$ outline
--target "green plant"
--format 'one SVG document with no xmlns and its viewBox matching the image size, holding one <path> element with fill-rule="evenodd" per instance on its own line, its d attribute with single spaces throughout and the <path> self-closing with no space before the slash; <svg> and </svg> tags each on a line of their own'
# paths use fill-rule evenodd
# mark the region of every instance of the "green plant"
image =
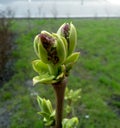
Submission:
<svg viewBox="0 0 120 128">
<path fill-rule="evenodd" d="M 73 24 L 71 23 L 65 23 L 58 29 L 57 33 L 52 33 L 52 34 L 46 31 L 43 31 L 35 37 L 34 44 L 34 48 L 35 52 L 39 59 L 35 60 L 32 62 L 33 68 L 39 75 L 33 78 L 33 83 L 36 84 L 40 82 L 40 83 L 47 84 L 52 84 L 53 88 L 55 92 L 56 100 L 56 105 L 55 116 L 56 114 L 55 121 L 55 128 L 62 128 L 62 122 L 63 106 L 64 94 L 67 82 L 68 81 L 67 78 L 69 75 L 70 70 L 72 69 L 73 65 L 77 60 L 79 56 L 79 52 L 74 52 L 75 46 L 76 48 L 77 39 L 77 35 L 76 30 Z M 43 107 L 41 107 L 42 112 L 40 113 L 43 117 L 44 115 L 44 121 L 46 121 L 46 125 L 49 126 L 53 125 L 53 121 L 51 120 L 52 110 L 48 111 L 51 106 L 50 102 L 39 98 L 39 105 L 42 105 Z M 70 126 L 70 124 L 68 120 L 64 122 L 67 122 Z M 48 109 L 44 109 L 44 107 L 47 108 Z M 71 120 L 74 122 L 74 119 Z"/>
<path fill-rule="evenodd" d="M 37 113 L 40 114 L 43 118 L 43 120 L 45 124 L 45 126 L 50 126 L 54 125 L 55 121 L 55 112 L 52 107 L 52 105 L 50 101 L 51 100 L 47 100 L 38 96 L 37 97 L 38 104 L 39 106 L 41 111 Z"/>
<path fill-rule="evenodd" d="M 47 100 L 44 98 L 40 98 L 42 97 L 37 96 L 37 99 L 39 107 L 41 111 L 37 113 L 43 117 L 43 121 L 46 127 L 47 126 L 54 126 L 55 124 L 55 110 L 54 110 L 50 101 L 51 100 Z M 76 128 L 77 124 L 78 126 L 78 122 L 79 122 L 77 117 L 74 117 L 70 118 L 64 118 L 62 121 L 62 128 Z M 69 99 L 72 99 L 73 98 L 72 94 L 70 94 L 72 98 Z M 73 93 L 77 93 L 75 92 L 77 91 L 73 92 Z M 79 97 L 78 95 L 76 98 Z"/>
<path fill-rule="evenodd" d="M 66 108 L 65 109 L 68 116 L 70 115 L 74 116 L 75 114 L 74 105 L 77 104 L 77 103 L 81 97 L 80 95 L 81 89 L 76 89 L 78 90 L 74 91 L 71 89 L 66 88 L 65 95 L 65 99 L 67 103 Z"/>
</svg>

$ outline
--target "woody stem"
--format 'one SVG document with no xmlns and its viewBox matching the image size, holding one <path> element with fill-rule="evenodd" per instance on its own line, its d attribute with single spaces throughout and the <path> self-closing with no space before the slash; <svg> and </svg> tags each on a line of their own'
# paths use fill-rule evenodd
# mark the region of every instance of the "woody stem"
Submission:
<svg viewBox="0 0 120 128">
<path fill-rule="evenodd" d="M 62 119 L 63 111 L 64 97 L 65 90 L 67 82 L 67 78 L 66 78 L 61 81 L 57 83 L 53 84 L 52 85 L 54 89 L 56 97 L 56 117 L 55 124 L 55 128 L 62 128 Z"/>
</svg>

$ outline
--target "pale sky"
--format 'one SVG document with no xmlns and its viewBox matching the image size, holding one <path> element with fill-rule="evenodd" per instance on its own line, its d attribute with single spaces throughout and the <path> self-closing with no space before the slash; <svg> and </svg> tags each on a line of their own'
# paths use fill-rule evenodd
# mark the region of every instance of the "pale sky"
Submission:
<svg viewBox="0 0 120 128">
<path fill-rule="evenodd" d="M 26 17 L 28 14 L 28 9 L 30 12 L 32 17 L 52 17 L 56 15 L 59 17 L 96 17 L 94 16 L 103 17 L 105 16 L 110 17 L 120 17 L 120 0 L 0 0 L 0 10 L 6 10 L 7 7 L 11 8 L 15 12 L 15 16 L 18 17 Z M 82 2 L 80 1 L 83 1 L 83 4 L 81 4 Z"/>
<path fill-rule="evenodd" d="M 120 0 L 106 0 L 109 2 L 113 4 L 120 4 Z"/>
<path fill-rule="evenodd" d="M 76 1 L 80 1 L 89 2 L 87 1 L 91 2 L 95 1 L 98 2 L 102 1 L 107 2 L 109 2 L 113 4 L 120 4 L 120 0 L 73 0 Z M 51 1 L 49 0 L 0 0 L 0 3 L 5 3 L 3 4 L 8 3 L 9 3 L 17 1 L 26 1 L 30 2 L 41 1 Z M 70 0 L 52 0 L 55 1 L 72 1 Z"/>
</svg>

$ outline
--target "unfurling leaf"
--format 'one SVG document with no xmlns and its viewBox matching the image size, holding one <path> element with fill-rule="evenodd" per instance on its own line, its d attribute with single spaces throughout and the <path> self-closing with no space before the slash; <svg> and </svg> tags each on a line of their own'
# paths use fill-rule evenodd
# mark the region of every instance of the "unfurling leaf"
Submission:
<svg viewBox="0 0 120 128">
<path fill-rule="evenodd" d="M 41 83 L 48 84 L 52 83 L 52 82 L 55 77 L 56 76 L 50 75 L 47 73 L 44 74 L 39 75 L 41 76 L 37 76 L 33 77 L 33 85 L 38 84 L 36 83 Z"/>
<path fill-rule="evenodd" d="M 39 106 L 41 111 L 37 113 L 43 117 L 43 121 L 45 122 L 45 126 L 52 126 L 54 124 L 55 120 L 55 112 L 52 107 L 52 105 L 50 101 L 51 100 L 47 100 L 38 96 L 37 97 L 38 104 Z"/>
<path fill-rule="evenodd" d="M 80 54 L 79 52 L 74 52 L 76 53 L 73 53 L 69 56 L 67 58 L 65 62 L 63 63 L 66 64 L 71 63 L 75 63 L 77 61 Z"/>
<path fill-rule="evenodd" d="M 32 60 L 32 65 L 34 70 L 40 74 L 46 73 L 50 70 L 48 70 L 48 65 L 44 63 L 40 60 L 34 60 L 33 62 Z"/>
<path fill-rule="evenodd" d="M 76 128 L 79 122 L 77 117 L 74 117 L 70 119 L 65 119 L 67 118 L 63 119 L 62 124 L 62 128 Z"/>
</svg>

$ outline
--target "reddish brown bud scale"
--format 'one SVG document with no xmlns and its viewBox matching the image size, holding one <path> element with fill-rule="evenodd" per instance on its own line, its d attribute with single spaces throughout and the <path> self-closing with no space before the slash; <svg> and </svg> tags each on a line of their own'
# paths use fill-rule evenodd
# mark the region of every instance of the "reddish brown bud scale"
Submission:
<svg viewBox="0 0 120 128">
<path fill-rule="evenodd" d="M 47 57 L 48 61 L 52 61 L 54 63 L 52 64 L 57 64 L 59 62 L 59 58 L 57 56 L 57 52 L 55 47 L 53 47 L 54 43 L 55 43 L 55 39 L 49 35 L 45 33 L 41 33 L 39 36 L 43 46 L 46 50 L 48 55 L 48 59 Z"/>
<path fill-rule="evenodd" d="M 43 33 L 42 32 L 39 36 L 43 45 L 44 48 L 47 49 L 51 48 L 52 44 L 53 45 L 55 41 L 56 40 L 47 34 Z"/>
<path fill-rule="evenodd" d="M 68 23 L 64 25 L 66 26 L 63 27 L 63 33 L 66 39 L 69 37 L 70 25 Z"/>
</svg>

